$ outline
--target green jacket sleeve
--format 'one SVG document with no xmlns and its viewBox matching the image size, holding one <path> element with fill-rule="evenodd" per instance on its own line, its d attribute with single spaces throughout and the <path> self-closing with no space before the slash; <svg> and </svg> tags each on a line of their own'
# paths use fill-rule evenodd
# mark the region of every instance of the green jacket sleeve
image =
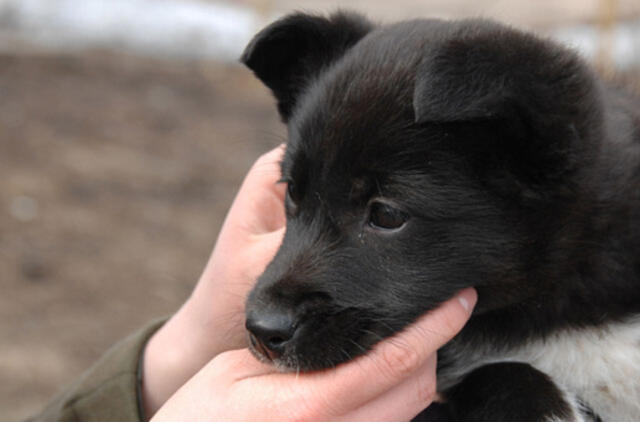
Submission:
<svg viewBox="0 0 640 422">
<path fill-rule="evenodd" d="M 41 414 L 31 418 L 26 422 L 140 422 L 138 398 L 138 364 L 146 342 L 165 320 L 153 323 L 121 341 L 108 350 L 95 364 L 48 404 Z"/>
</svg>

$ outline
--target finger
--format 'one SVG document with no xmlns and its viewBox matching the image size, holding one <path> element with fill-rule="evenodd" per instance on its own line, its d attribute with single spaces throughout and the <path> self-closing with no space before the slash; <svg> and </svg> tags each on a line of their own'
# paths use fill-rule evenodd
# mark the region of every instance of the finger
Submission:
<svg viewBox="0 0 640 422">
<path fill-rule="evenodd" d="M 245 183 L 251 187 L 268 188 L 273 188 L 274 192 L 280 195 L 280 199 L 284 201 L 285 187 L 284 183 L 278 183 L 281 179 L 281 171 L 280 166 L 286 148 L 284 143 L 272 150 L 260 156 L 252 166 L 245 179 Z"/>
<path fill-rule="evenodd" d="M 337 422 L 348 422 L 409 421 L 432 403 L 436 395 L 436 353 L 429 357 L 424 365 L 415 371 L 413 375 L 394 387 L 349 413 L 335 418 Z"/>
<path fill-rule="evenodd" d="M 284 192 L 286 189 L 286 185 L 279 183 L 266 188 L 260 195 L 254 194 L 255 203 L 253 207 L 255 219 L 255 223 L 250 233 L 258 234 L 267 233 L 279 230 L 286 225 L 286 218 L 284 204 Z"/>
<path fill-rule="evenodd" d="M 276 254 L 278 248 L 281 244 L 285 233 L 285 227 L 283 226 L 277 229 L 250 235 L 251 244 L 246 246 L 247 259 L 253 260 L 253 265 L 245 269 L 245 279 L 255 282 L 264 271 L 266 267 Z"/>
<path fill-rule="evenodd" d="M 276 230 L 284 226 L 286 222 L 284 210 L 284 201 L 286 189 L 286 184 L 280 183 L 281 177 L 280 162 L 285 149 L 283 145 L 259 157 L 247 175 L 237 195 L 229 215 L 234 217 L 230 220 L 248 234 L 259 234 Z"/>
<path fill-rule="evenodd" d="M 423 366 L 434 352 L 457 334 L 467 321 L 478 296 L 474 289 L 466 289 L 436 309 L 428 313 L 406 329 L 390 339 L 384 340 L 369 353 L 347 364 L 338 367 L 334 370 L 310 374 L 310 386 L 316 394 L 324 396 L 324 403 L 337 403 L 333 410 L 339 413 L 345 413 L 380 395 L 414 374 L 417 369 Z M 377 374 L 375 382 L 371 382 L 372 374 Z M 282 376 L 274 373 L 273 377 Z"/>
</svg>

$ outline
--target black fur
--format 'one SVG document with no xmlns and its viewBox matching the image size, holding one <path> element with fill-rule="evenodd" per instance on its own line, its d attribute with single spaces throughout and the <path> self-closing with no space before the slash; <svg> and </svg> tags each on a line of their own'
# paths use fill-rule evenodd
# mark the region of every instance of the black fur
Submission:
<svg viewBox="0 0 640 422">
<path fill-rule="evenodd" d="M 592 326 L 640 315 L 640 101 L 599 80 L 575 53 L 551 42 L 490 21 L 473 19 L 456 22 L 418 20 L 376 28 L 357 15 L 340 13 L 326 18 L 295 13 L 260 31 L 241 58 L 273 92 L 290 135 L 281 173 L 290 190 L 286 200 L 287 228 L 283 244 L 247 299 L 248 320 L 287 320 L 292 332 L 271 338 L 273 353 L 260 355 L 289 370 L 315 370 L 334 366 L 370 349 L 377 341 L 398 331 L 463 288 L 474 285 L 480 297 L 472 319 L 452 344 L 459 350 L 485 344 L 508 347 L 570 327 Z M 371 224 L 374 203 L 389 205 L 408 219 L 399 229 L 384 229 Z M 535 380 L 526 393 L 554 396 L 559 410 L 565 404 L 543 375 L 518 367 Z M 473 379 L 451 390 L 451 397 L 471 392 Z M 439 371 L 452 364 L 447 346 L 441 351 Z M 510 420 L 466 417 L 453 410 L 453 420 Z M 516 420 L 544 420 L 546 412 Z"/>
<path fill-rule="evenodd" d="M 280 20 L 261 31 L 246 48 L 241 59 L 245 64 L 255 71 L 256 75 L 271 89 L 278 102 L 278 108 L 282 118 L 286 123 L 300 93 L 308 81 L 316 76 L 373 28 L 368 21 L 355 14 L 336 14 L 329 19 L 297 13 Z"/>
<path fill-rule="evenodd" d="M 453 413 L 450 419 L 468 421 L 517 422 L 535 422 L 551 420 L 571 420 L 571 408 L 562 400 L 557 400 L 563 396 L 549 377 L 525 363 L 510 362 L 486 365 L 475 370 L 465 377 L 464 381 L 447 391 L 447 400 Z"/>
</svg>

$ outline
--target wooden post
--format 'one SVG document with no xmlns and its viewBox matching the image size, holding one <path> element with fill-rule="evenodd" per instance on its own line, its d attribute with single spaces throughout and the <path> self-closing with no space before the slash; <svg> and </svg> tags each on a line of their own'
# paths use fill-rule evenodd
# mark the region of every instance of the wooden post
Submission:
<svg viewBox="0 0 640 422">
<path fill-rule="evenodd" d="M 613 60 L 613 49 L 615 46 L 615 36 L 614 31 L 618 15 L 618 0 L 600 0 L 598 14 L 598 24 L 599 28 L 598 49 L 595 61 L 596 66 L 601 73 L 605 76 L 612 76 L 615 70 Z"/>
</svg>

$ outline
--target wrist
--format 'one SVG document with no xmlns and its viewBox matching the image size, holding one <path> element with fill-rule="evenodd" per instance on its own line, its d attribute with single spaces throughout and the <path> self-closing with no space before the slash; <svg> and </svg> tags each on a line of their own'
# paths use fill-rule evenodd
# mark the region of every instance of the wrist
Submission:
<svg viewBox="0 0 640 422">
<path fill-rule="evenodd" d="M 209 361 L 220 352 L 220 345 L 214 340 L 217 334 L 216 328 L 207 326 L 197 319 L 192 310 L 190 299 L 184 306 L 166 322 L 164 326 L 151 337 L 146 346 L 143 357 L 142 366 L 142 396 L 144 411 L 147 418 L 151 418 L 156 411 L 185 383 Z"/>
</svg>

